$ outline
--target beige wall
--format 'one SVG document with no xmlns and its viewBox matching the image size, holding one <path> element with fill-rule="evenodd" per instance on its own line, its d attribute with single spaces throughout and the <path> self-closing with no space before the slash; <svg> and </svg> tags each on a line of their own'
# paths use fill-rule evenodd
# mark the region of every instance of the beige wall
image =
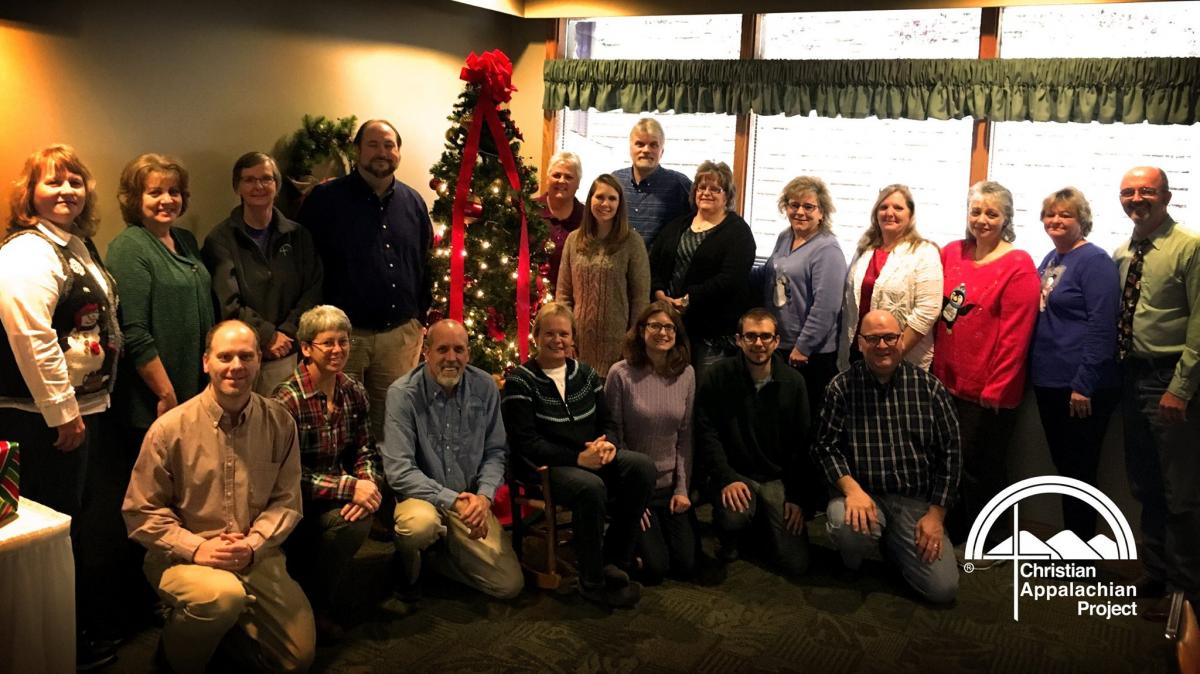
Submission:
<svg viewBox="0 0 1200 674">
<path fill-rule="evenodd" d="M 514 117 L 526 135 L 521 154 L 536 167 L 541 151 L 541 74 L 546 24 L 455 3 L 409 1 L 336 3 L 297 0 L 272 9 L 230 0 L 185 5 L 64 1 L 48 3 L 47 16 L 32 16 L 37 10 L 0 10 L 0 178 L 7 188 L 31 150 L 56 141 L 73 144 L 97 176 L 103 222 L 96 241 L 102 250 L 123 226 L 114 197 L 122 165 L 143 151 L 157 151 L 177 155 L 192 173 L 192 206 L 181 222 L 201 238 L 237 204 L 229 183 L 229 170 L 238 155 L 252 149 L 269 150 L 298 128 L 302 114 L 390 118 L 399 128 L 404 138 L 400 177 L 432 200 L 427 169 L 440 157 L 451 108 L 462 88 L 458 72 L 468 52 L 501 48 L 515 61 Z M 8 214 L 8 189 L 3 189 L 3 213 Z"/>
</svg>

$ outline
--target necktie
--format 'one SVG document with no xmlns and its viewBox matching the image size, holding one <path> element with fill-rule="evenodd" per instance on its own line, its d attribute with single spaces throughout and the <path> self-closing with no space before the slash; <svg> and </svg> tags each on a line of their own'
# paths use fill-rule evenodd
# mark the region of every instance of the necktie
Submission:
<svg viewBox="0 0 1200 674">
<path fill-rule="evenodd" d="M 1128 356 L 1131 348 L 1133 333 L 1133 317 L 1140 297 L 1142 276 L 1145 254 L 1151 244 L 1147 238 L 1136 242 L 1131 242 L 1131 247 L 1134 253 L 1129 265 L 1122 295 L 1122 308 L 1118 328 L 1118 359 L 1122 361 Z"/>
</svg>

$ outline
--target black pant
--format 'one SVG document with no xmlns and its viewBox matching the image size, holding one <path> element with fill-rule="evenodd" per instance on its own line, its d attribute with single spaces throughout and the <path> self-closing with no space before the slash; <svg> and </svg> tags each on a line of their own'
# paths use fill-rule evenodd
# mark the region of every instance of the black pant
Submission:
<svg viewBox="0 0 1200 674">
<path fill-rule="evenodd" d="M 811 354 L 807 362 L 794 368 L 804 377 L 810 412 L 810 429 L 807 444 L 794 459 L 801 463 L 797 470 L 801 476 L 803 499 L 801 505 L 808 516 L 824 510 L 829 498 L 829 492 L 822 470 L 811 461 L 808 450 L 816 436 L 819 426 L 820 412 L 824 402 L 825 391 L 829 383 L 838 372 L 838 356 L 835 350 L 829 353 Z M 777 349 L 777 354 L 787 362 L 793 346 Z"/>
<path fill-rule="evenodd" d="M 725 509 L 721 499 L 721 492 L 726 485 L 709 484 L 705 494 L 713 507 L 713 524 L 722 545 L 731 545 L 744 533 L 754 528 L 758 529 L 755 538 L 765 544 L 770 559 L 790 575 L 802 575 L 807 571 L 809 560 L 807 531 L 803 530 L 799 535 L 788 532 L 784 518 L 786 496 L 782 479 L 761 483 L 748 479 L 743 479 L 751 492 L 750 507 L 741 513 Z M 806 519 L 812 515 L 811 511 L 805 510 Z"/>
<path fill-rule="evenodd" d="M 1185 591 L 1193 602 L 1200 599 L 1200 453 L 1197 449 L 1200 427 L 1200 398 L 1194 396 L 1187 406 L 1185 422 L 1164 424 L 1158 417 L 1158 403 L 1173 378 L 1176 359 L 1143 360 L 1130 357 L 1123 365 L 1122 411 L 1125 435 L 1126 464 L 1132 493 L 1142 506 L 1141 520 L 1142 540 L 1139 552 L 1147 573 L 1152 578 L 1166 582 L 1169 589 Z"/>
<path fill-rule="evenodd" d="M 1120 396 L 1119 388 L 1097 390 L 1091 398 L 1091 415 L 1083 418 L 1070 416 L 1070 397 L 1073 390 L 1066 388 L 1034 387 L 1042 425 L 1056 470 L 1062 475 L 1096 486 L 1098 467 L 1104 437 L 1111 417 Z M 1086 542 L 1096 534 L 1096 511 L 1089 505 L 1075 498 L 1063 496 L 1062 503 L 1064 525 Z"/>
<path fill-rule="evenodd" d="M 681 513 L 671 513 L 669 505 L 674 490 L 669 487 L 654 492 L 648 509 L 650 513 L 650 527 L 642 532 L 638 538 L 637 551 L 642 560 L 642 579 L 649 584 L 658 584 L 668 573 L 681 578 L 690 578 L 695 570 L 697 557 L 698 539 L 696 532 L 694 508 Z"/>
<path fill-rule="evenodd" d="M 368 515 L 354 522 L 348 521 L 339 514 L 346 501 L 321 500 L 317 501 L 305 498 L 303 502 L 304 517 L 283 544 L 283 549 L 286 554 L 288 572 L 302 587 L 316 612 L 326 612 L 333 608 L 339 584 L 354 557 L 370 533 L 372 518 Z"/>
<path fill-rule="evenodd" d="M 571 509 L 574 534 L 574 545 L 581 582 L 591 585 L 603 583 L 603 565 L 610 563 L 627 570 L 631 567 L 642 515 L 647 506 L 656 476 L 654 464 L 648 456 L 632 451 L 618 451 L 614 460 L 597 471 L 568 466 L 550 467 L 549 478 L 555 502 Z M 606 518 L 608 522 L 607 535 L 605 531 Z"/>
<path fill-rule="evenodd" d="M 962 477 L 959 490 L 959 501 L 947 514 L 946 527 L 951 541 L 956 544 L 965 542 L 972 524 L 989 500 L 1010 483 L 1007 477 L 1007 452 L 1015 427 L 1016 409 L 991 410 L 971 401 L 954 396 L 959 422 L 962 459 Z M 989 532 L 988 544 L 996 544 L 1008 535 L 1012 523 L 1001 517 Z"/>
</svg>

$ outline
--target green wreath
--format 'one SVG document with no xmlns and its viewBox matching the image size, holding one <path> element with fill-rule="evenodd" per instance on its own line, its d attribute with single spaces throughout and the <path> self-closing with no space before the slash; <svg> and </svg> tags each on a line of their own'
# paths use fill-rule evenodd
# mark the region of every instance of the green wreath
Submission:
<svg viewBox="0 0 1200 674">
<path fill-rule="evenodd" d="M 301 127 L 292 137 L 288 153 L 287 176 L 296 182 L 303 183 L 313 180 L 312 169 L 320 162 L 331 159 L 336 159 L 342 168 L 342 175 L 347 174 L 352 166 L 351 157 L 352 140 L 357 118 L 353 115 L 332 121 L 324 116 L 316 116 L 304 115 Z"/>
</svg>

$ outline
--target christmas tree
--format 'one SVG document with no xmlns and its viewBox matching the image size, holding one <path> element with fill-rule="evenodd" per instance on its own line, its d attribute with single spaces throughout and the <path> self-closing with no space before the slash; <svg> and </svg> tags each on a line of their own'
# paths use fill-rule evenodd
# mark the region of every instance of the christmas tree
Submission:
<svg viewBox="0 0 1200 674">
<path fill-rule="evenodd" d="M 451 287 L 452 229 L 456 192 L 462 171 L 471 171 L 468 196 L 462 206 L 466 228 L 463 248 L 462 321 L 471 338 L 471 363 L 491 373 L 503 373 L 521 361 L 517 292 L 519 271 L 521 223 L 520 203 L 527 218 L 529 250 L 528 283 L 529 316 L 536 312 L 548 291 L 545 243 L 547 227 L 532 199 L 536 185 L 536 171 L 524 165 L 519 154 L 521 135 L 508 109 L 500 107 L 511 91 L 511 64 L 498 50 L 477 57 L 473 53 L 462 75 L 468 83 L 448 118 L 453 123 L 446 133 L 446 147 L 439 161 L 431 167 L 431 187 L 439 194 L 430 213 L 434 222 L 434 243 L 431 260 L 433 303 L 430 320 L 451 317 Z M 469 129 L 479 123 L 478 154 L 473 166 L 463 166 L 464 154 L 469 154 Z M 489 125 L 499 122 L 507 147 L 498 147 Z M 521 189 L 513 190 L 504 162 L 509 161 Z"/>
</svg>

